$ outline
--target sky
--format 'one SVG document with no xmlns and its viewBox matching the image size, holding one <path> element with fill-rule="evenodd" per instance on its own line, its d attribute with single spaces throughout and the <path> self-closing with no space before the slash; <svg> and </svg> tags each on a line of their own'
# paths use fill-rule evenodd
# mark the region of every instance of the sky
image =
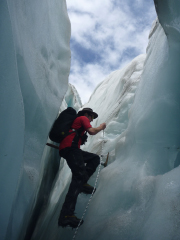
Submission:
<svg viewBox="0 0 180 240">
<path fill-rule="evenodd" d="M 71 50 L 71 69 L 69 78 L 69 82 L 75 86 L 84 105 L 88 101 L 90 96 L 98 84 L 104 80 L 110 73 L 123 67 L 133 60 L 138 55 L 146 53 L 146 49 L 148 42 L 149 33 L 153 22 L 157 16 L 156 14 L 153 0 L 66 0 L 68 12 L 71 24 L 71 40 L 70 44 Z"/>
</svg>

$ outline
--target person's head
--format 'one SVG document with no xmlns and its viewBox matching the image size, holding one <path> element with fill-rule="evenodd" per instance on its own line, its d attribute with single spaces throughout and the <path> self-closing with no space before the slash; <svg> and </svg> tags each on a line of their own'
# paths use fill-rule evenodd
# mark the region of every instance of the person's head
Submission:
<svg viewBox="0 0 180 240">
<path fill-rule="evenodd" d="M 83 116 L 86 116 L 89 120 L 90 122 L 93 121 L 94 117 L 94 114 L 92 113 L 87 112 L 83 114 L 85 115 Z"/>
<path fill-rule="evenodd" d="M 97 118 L 98 116 L 98 114 L 94 112 L 93 111 L 91 108 L 83 108 L 82 110 L 78 112 L 78 116 L 86 116 L 89 120 L 90 122 L 94 120 L 93 119 Z"/>
</svg>

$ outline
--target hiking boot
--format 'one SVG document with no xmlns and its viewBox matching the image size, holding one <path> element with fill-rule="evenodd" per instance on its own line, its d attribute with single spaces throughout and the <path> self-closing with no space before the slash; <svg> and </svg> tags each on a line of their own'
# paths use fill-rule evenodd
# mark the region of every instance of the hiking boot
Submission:
<svg viewBox="0 0 180 240">
<path fill-rule="evenodd" d="M 68 216 L 60 217 L 58 221 L 58 225 L 62 227 L 65 227 L 69 226 L 73 228 L 77 228 L 80 222 L 80 225 L 82 225 L 84 221 L 82 219 L 82 222 L 80 218 L 79 220 L 75 215 L 71 215 L 73 216 Z"/>
<path fill-rule="evenodd" d="M 85 193 L 86 194 L 92 194 L 92 193 L 94 189 L 94 187 L 93 187 L 90 185 L 86 183 L 87 184 L 84 184 L 81 192 Z M 94 192 L 97 190 L 95 188 L 95 191 Z"/>
</svg>

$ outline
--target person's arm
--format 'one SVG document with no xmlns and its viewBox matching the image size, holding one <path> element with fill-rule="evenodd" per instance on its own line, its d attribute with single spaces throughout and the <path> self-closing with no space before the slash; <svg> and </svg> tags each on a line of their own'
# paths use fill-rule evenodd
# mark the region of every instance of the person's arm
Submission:
<svg viewBox="0 0 180 240">
<path fill-rule="evenodd" d="M 88 128 L 87 131 L 90 135 L 95 135 L 102 130 L 104 130 L 106 127 L 106 123 L 102 123 L 101 125 L 100 123 L 100 126 L 96 128 L 91 127 L 93 128 Z"/>
</svg>

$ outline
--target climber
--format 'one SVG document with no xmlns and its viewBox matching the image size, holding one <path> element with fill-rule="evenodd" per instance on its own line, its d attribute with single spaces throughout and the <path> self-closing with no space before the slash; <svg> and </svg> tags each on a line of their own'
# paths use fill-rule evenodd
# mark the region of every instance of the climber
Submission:
<svg viewBox="0 0 180 240">
<path fill-rule="evenodd" d="M 78 112 L 78 116 L 73 123 L 70 131 L 80 129 L 82 129 L 80 136 L 75 132 L 71 134 L 64 138 L 60 145 L 59 150 L 60 156 L 66 159 L 67 163 L 70 168 L 72 172 L 72 178 L 67 195 L 66 196 L 58 221 L 58 225 L 63 227 L 70 226 L 73 228 L 77 227 L 81 221 L 81 225 L 84 222 L 78 219 L 74 214 L 77 198 L 79 193 L 92 194 L 94 188 L 90 185 L 87 182 L 92 175 L 95 171 L 100 162 L 100 159 L 98 155 L 84 151 L 80 149 L 82 138 L 85 134 L 85 130 L 91 135 L 95 135 L 102 130 L 106 129 L 106 123 L 102 123 L 99 127 L 93 128 L 90 123 L 92 121 L 98 117 L 98 114 L 94 112 L 91 108 L 84 108 Z"/>
</svg>

